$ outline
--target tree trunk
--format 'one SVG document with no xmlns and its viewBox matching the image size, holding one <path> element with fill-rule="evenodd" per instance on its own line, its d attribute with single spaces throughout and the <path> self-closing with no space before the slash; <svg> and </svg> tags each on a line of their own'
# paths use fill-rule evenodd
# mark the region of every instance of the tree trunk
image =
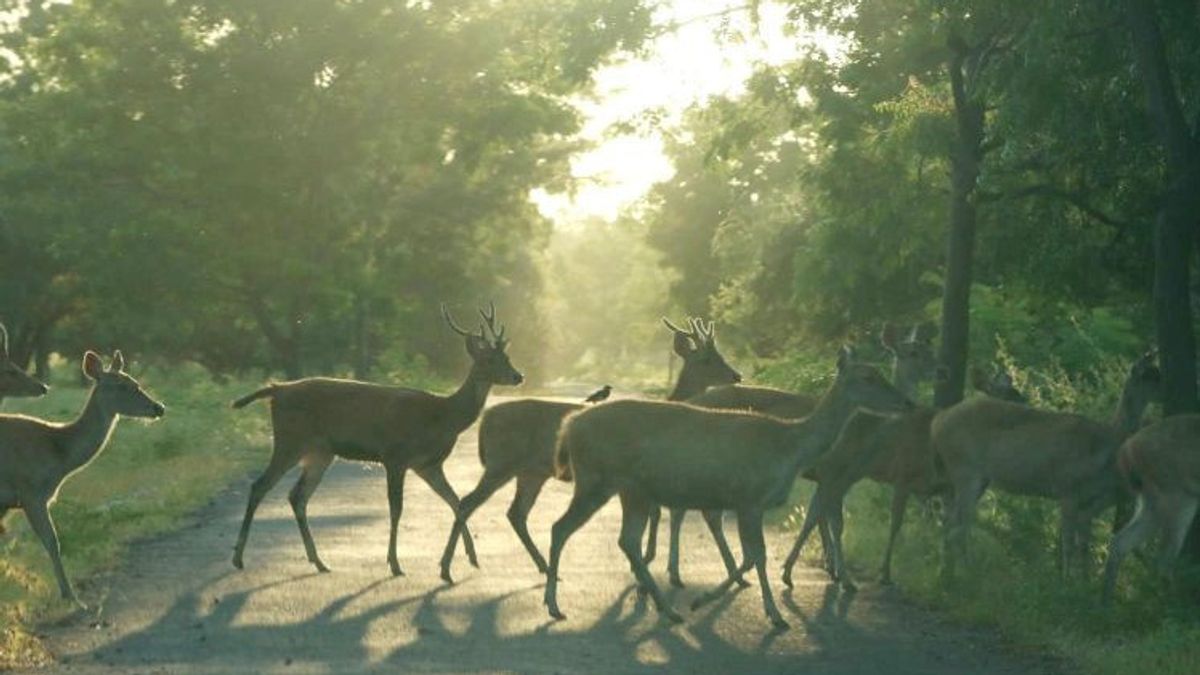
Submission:
<svg viewBox="0 0 1200 675">
<path fill-rule="evenodd" d="M 1155 277 L 1154 292 L 1155 323 L 1163 378 L 1163 406 L 1166 416 L 1200 410 L 1197 399 L 1195 342 L 1190 293 L 1190 269 L 1192 245 L 1200 211 L 1200 138 L 1184 119 L 1183 106 L 1175 87 L 1155 3 L 1149 0 L 1126 0 L 1125 7 L 1136 64 L 1142 81 L 1148 114 L 1164 151 L 1167 170 L 1167 187 L 1163 194 L 1154 232 Z M 1200 518 L 1193 525 L 1184 550 L 1193 562 L 1200 561 Z"/>
<path fill-rule="evenodd" d="M 286 334 L 277 327 L 268 307 L 260 295 L 252 290 L 248 290 L 245 298 L 253 316 L 276 359 L 278 365 L 283 371 L 287 379 L 292 380 L 303 378 L 303 369 L 299 349 L 301 337 L 300 322 L 293 320 Z"/>
<path fill-rule="evenodd" d="M 951 199 L 942 313 L 942 339 L 939 352 L 939 361 L 946 369 L 946 376 L 936 382 L 934 402 L 936 407 L 947 407 L 962 400 L 965 386 L 969 340 L 969 316 L 976 223 L 974 196 L 981 163 L 984 126 L 984 110 L 982 104 L 969 95 L 964 70 L 971 53 L 960 41 L 952 41 L 953 57 L 950 64 L 950 74 L 955 106 L 956 136 L 951 158 Z"/>
</svg>

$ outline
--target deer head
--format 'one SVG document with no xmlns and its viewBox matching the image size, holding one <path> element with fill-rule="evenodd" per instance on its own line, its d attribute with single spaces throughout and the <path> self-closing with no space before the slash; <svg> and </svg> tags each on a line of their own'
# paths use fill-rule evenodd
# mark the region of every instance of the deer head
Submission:
<svg viewBox="0 0 1200 675">
<path fill-rule="evenodd" d="M 524 381 L 523 375 L 513 367 L 505 350 L 508 343 L 504 336 L 505 329 L 503 325 L 496 326 L 496 312 L 494 303 L 489 303 L 489 310 L 480 309 L 481 322 L 478 333 L 472 333 L 459 327 L 443 302 L 441 309 L 443 316 L 449 327 L 464 338 L 466 349 L 473 362 L 472 373 L 480 380 L 497 385 L 517 385 Z"/>
<path fill-rule="evenodd" d="M 937 372 L 938 366 L 933 341 L 938 333 L 937 327 L 931 321 L 915 325 L 905 335 L 895 324 L 885 323 L 880 334 L 880 341 L 883 346 L 894 357 L 893 372 L 893 384 L 911 398 L 915 398 L 917 388 L 921 381 L 933 378 Z"/>
<path fill-rule="evenodd" d="M 29 375 L 10 360 L 7 329 L 0 323 L 0 399 L 6 396 L 19 397 L 38 397 L 44 395 L 48 389 L 45 385 Z"/>
<path fill-rule="evenodd" d="M 999 367 L 990 378 L 982 370 L 972 367 L 971 372 L 972 384 L 979 391 L 993 398 L 1010 402 L 1024 404 L 1028 404 L 1028 399 L 1016 386 L 1007 368 Z"/>
<path fill-rule="evenodd" d="M 679 384 L 689 383 L 694 385 L 696 394 L 708 387 L 741 382 L 742 377 L 724 358 L 718 349 L 715 340 L 715 325 L 711 322 L 706 323 L 701 319 L 693 318 L 688 321 L 689 330 L 685 330 L 678 327 L 665 317 L 662 317 L 663 324 L 673 333 L 673 350 L 685 361 L 679 376 Z"/>
<path fill-rule="evenodd" d="M 85 375 L 95 383 L 94 395 L 102 411 L 111 416 L 119 415 L 157 419 L 165 414 L 164 406 L 150 397 L 135 379 L 124 372 L 125 360 L 120 350 L 114 351 L 109 367 L 105 369 L 98 354 L 89 350 L 84 354 L 82 368 Z"/>
<path fill-rule="evenodd" d="M 853 408 L 860 407 L 884 413 L 895 413 L 907 411 L 914 407 L 912 401 L 884 378 L 877 367 L 856 361 L 853 351 L 849 347 L 843 346 L 839 353 L 836 379 L 827 396 L 835 405 Z"/>
</svg>

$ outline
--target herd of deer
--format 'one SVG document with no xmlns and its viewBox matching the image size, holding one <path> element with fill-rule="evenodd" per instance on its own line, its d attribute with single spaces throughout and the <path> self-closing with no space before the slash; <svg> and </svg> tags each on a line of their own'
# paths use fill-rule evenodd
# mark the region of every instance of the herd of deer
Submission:
<svg viewBox="0 0 1200 675">
<path fill-rule="evenodd" d="M 944 497 L 946 506 L 944 575 L 953 576 L 980 498 L 987 488 L 1059 501 L 1061 569 L 1086 568 L 1093 520 L 1125 492 L 1137 494 L 1137 510 L 1111 542 L 1101 597 L 1110 600 L 1121 559 L 1157 530 L 1163 532 L 1161 571 L 1169 573 L 1200 501 L 1200 415 L 1181 415 L 1141 428 L 1144 409 L 1158 397 L 1160 376 L 1151 354 L 1132 364 L 1113 418 L 1107 422 L 1030 407 L 1005 374 L 975 383 L 983 393 L 942 411 L 914 404 L 919 385 L 939 372 L 932 345 L 937 332 L 927 323 L 904 334 L 886 325 L 880 340 L 893 357 L 892 383 L 843 347 L 831 387 L 819 400 L 775 389 L 745 385 L 717 349 L 713 324 L 693 319 L 683 329 L 664 319 L 683 365 L 667 401 L 623 399 L 591 406 L 538 399 L 513 400 L 483 410 L 491 387 L 523 382 L 506 353 L 507 342 L 492 307 L 482 311 L 478 332 L 463 330 L 443 306 L 446 323 L 463 338 L 473 365 L 459 389 L 447 397 L 415 389 L 328 378 L 310 378 L 267 386 L 232 403 L 235 409 L 268 398 L 275 440 L 269 465 L 252 485 L 232 561 L 240 569 L 253 516 L 261 500 L 290 468 L 302 467 L 289 498 L 309 562 L 326 573 L 307 523 L 307 503 L 335 457 L 384 465 L 390 510 L 389 565 L 393 575 L 403 575 L 397 556 L 397 527 L 402 513 L 404 480 L 410 468 L 456 513 L 441 562 L 442 579 L 451 582 L 451 562 L 461 537 L 470 565 L 479 566 L 466 521 L 492 494 L 515 477 L 518 487 L 507 518 L 546 582 L 544 602 L 553 618 L 564 618 L 557 602 L 558 570 L 565 542 L 605 503 L 619 495 L 623 514 L 619 542 L 642 592 L 672 621 L 681 621 L 646 568 L 655 556 L 660 509 L 670 510 L 669 581 L 679 587 L 679 532 L 686 510 L 700 510 L 728 572 L 724 582 L 696 599 L 693 608 L 719 597 L 755 569 L 765 612 L 776 627 L 787 627 L 769 587 L 763 529 L 764 511 L 784 504 L 798 473 L 818 484 L 798 537 L 785 562 L 783 580 L 790 588 L 793 565 L 813 527 L 820 532 L 830 577 L 848 589 L 854 588 L 842 555 L 843 501 L 852 486 L 866 477 L 893 486 L 890 533 L 880 578 L 890 582 L 892 555 L 910 495 Z M 22 415 L 0 415 L 0 535 L 6 511 L 20 507 L 51 558 L 62 596 L 78 603 L 63 568 L 50 507 L 64 480 L 98 456 L 120 416 L 159 418 L 166 412 L 126 372 L 119 350 L 106 370 L 97 354 L 88 351 L 81 366 L 93 387 L 77 420 L 61 425 Z M 548 564 L 527 529 L 527 518 L 544 484 L 551 478 L 575 482 L 571 505 L 552 527 Z M 481 416 L 478 450 L 484 471 L 477 486 L 460 502 L 441 469 L 459 436 Z M 8 360 L 7 336 L 0 325 L 0 396 L 43 396 L 47 388 Z M 735 513 L 743 559 L 737 563 L 723 535 L 722 513 Z"/>
</svg>

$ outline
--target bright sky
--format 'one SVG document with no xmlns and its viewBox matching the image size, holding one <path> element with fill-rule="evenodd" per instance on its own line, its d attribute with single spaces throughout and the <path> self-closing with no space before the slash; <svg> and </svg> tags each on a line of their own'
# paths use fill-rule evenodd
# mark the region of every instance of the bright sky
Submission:
<svg viewBox="0 0 1200 675">
<path fill-rule="evenodd" d="M 622 209 L 641 198 L 654 183 L 670 178 L 674 171 L 663 151 L 662 139 L 655 131 L 644 135 L 614 135 L 610 128 L 616 123 L 633 120 L 647 110 L 660 109 L 664 113 L 662 125 L 673 126 L 680 121 L 682 112 L 692 104 L 720 94 L 738 94 L 757 63 L 778 64 L 798 57 L 800 43 L 807 39 L 785 33 L 786 7 L 770 2 L 762 2 L 759 25 L 753 26 L 747 11 L 717 16 L 724 9 L 743 6 L 746 0 L 669 0 L 657 18 L 658 25 L 681 25 L 654 41 L 644 59 L 618 62 L 598 71 L 595 98 L 579 103 L 586 117 L 583 138 L 600 143 L 594 150 L 579 155 L 572 163 L 572 175 L 582 179 L 574 195 L 536 191 L 531 195 L 541 212 L 560 226 L 593 217 L 614 220 Z"/>
</svg>

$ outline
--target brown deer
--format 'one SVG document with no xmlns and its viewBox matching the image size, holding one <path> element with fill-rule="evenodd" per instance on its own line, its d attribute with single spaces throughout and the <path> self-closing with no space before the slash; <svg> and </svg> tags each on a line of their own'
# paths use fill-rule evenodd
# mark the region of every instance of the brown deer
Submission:
<svg viewBox="0 0 1200 675">
<path fill-rule="evenodd" d="M 455 511 L 460 504 L 441 467 L 461 433 L 477 420 L 492 385 L 518 385 L 524 378 L 512 365 L 505 351 L 504 327 L 496 328 L 494 304 L 489 311 L 479 310 L 483 320 L 476 335 L 459 327 L 443 304 L 441 313 L 450 328 L 463 337 L 473 366 L 458 390 L 447 397 L 415 389 L 330 378 L 310 378 L 270 385 L 232 403 L 238 409 L 258 399 L 269 398 L 274 438 L 273 450 L 268 466 L 252 486 L 232 561 L 235 568 L 243 568 L 243 554 L 253 517 L 261 500 L 287 470 L 299 463 L 303 470 L 288 496 L 309 561 L 321 572 L 330 571 L 318 555 L 307 521 L 307 504 L 334 457 L 381 464 L 385 467 L 390 511 L 390 532 L 387 559 L 393 576 L 404 574 L 397 560 L 397 529 L 402 510 L 403 488 L 407 472 L 411 469 Z M 471 564 L 476 564 L 472 538 L 465 532 L 464 541 Z"/>
<path fill-rule="evenodd" d="M 639 546 L 651 510 L 661 505 L 673 508 L 736 512 L 744 562 L 715 589 L 696 600 L 693 609 L 723 594 L 752 567 L 757 570 L 765 613 L 777 628 L 787 627 L 774 601 L 765 569 L 766 556 L 762 526 L 764 510 L 784 504 L 797 472 L 832 442 L 844 422 L 858 406 L 899 412 L 912 405 L 871 366 L 853 363 L 846 349 L 838 360 L 838 377 L 811 415 L 799 421 L 787 421 L 750 412 L 708 410 L 672 402 L 622 401 L 591 408 L 570 416 L 561 429 L 555 465 L 573 474 L 576 487 L 569 508 L 553 527 L 545 600 L 551 617 L 565 619 L 557 603 L 558 570 L 563 548 L 568 538 L 614 495 L 620 495 L 623 517 L 619 545 L 633 567 L 640 588 L 650 594 L 659 612 L 674 622 L 682 621 L 651 577 Z"/>
<path fill-rule="evenodd" d="M 966 541 L 979 498 L 988 486 L 1013 494 L 1049 498 L 1059 501 L 1061 519 L 1060 530 L 1061 569 L 1067 573 L 1074 558 L 1084 565 L 1092 521 L 1099 512 L 1116 501 L 1122 486 L 1116 466 L 1116 452 L 1122 441 L 1138 429 L 1146 407 L 1160 396 L 1160 375 L 1152 354 L 1146 354 L 1131 366 L 1117 407 L 1109 424 L 1101 423 L 1076 414 L 1048 411 L 985 397 L 972 398 L 936 414 L 931 424 L 931 444 L 953 488 L 954 498 L 947 512 L 944 578 L 953 579 L 957 555 L 965 553 Z"/>
<path fill-rule="evenodd" d="M 1158 565 L 1160 573 L 1170 578 L 1173 565 L 1183 545 L 1200 502 L 1200 415 L 1186 414 L 1167 418 L 1143 429 L 1126 440 L 1118 452 L 1118 465 L 1129 486 L 1137 496 L 1137 505 L 1133 517 L 1112 539 L 1105 567 L 1102 595 L 1103 604 L 1110 604 L 1120 564 L 1124 557 L 1157 530 L 1162 532 L 1163 538 Z"/>
<path fill-rule="evenodd" d="M 3 323 L 0 323 L 0 403 L 6 397 L 39 397 L 45 394 L 48 389 L 44 384 L 29 375 L 10 360 L 8 333 Z"/>
<path fill-rule="evenodd" d="M 546 573 L 546 563 L 527 530 L 528 516 L 545 482 L 554 475 L 554 447 L 560 425 L 566 416 L 583 408 L 582 404 L 532 399 L 522 399 L 497 404 L 483 414 L 479 432 L 479 451 L 484 473 L 475 489 L 463 497 L 441 563 L 443 580 L 451 582 L 450 566 L 459 535 L 471 515 L 497 490 L 515 477 L 517 481 L 516 494 L 506 516 L 540 573 Z M 740 381 L 740 375 L 726 361 L 717 348 L 714 326 L 692 318 L 686 331 L 663 318 L 663 323 L 673 333 L 673 351 L 683 359 L 683 365 L 668 400 L 685 400 L 713 385 Z M 730 570 L 737 567 L 723 537 L 717 533 L 718 547 Z"/>
<path fill-rule="evenodd" d="M 125 361 L 120 351 L 115 351 L 107 371 L 96 353 L 89 351 L 83 355 L 82 370 L 93 384 L 82 412 L 73 422 L 54 423 L 22 415 L 0 415 L 0 521 L 8 509 L 22 508 L 33 532 L 38 536 L 50 557 L 62 597 L 80 605 L 63 568 L 58 537 L 49 509 L 66 479 L 83 468 L 101 453 L 120 416 L 159 418 L 165 414 L 164 406 L 147 395 L 135 380 L 124 372 Z"/>
<path fill-rule="evenodd" d="M 938 368 L 933 343 L 939 330 L 930 321 L 913 326 L 905 336 L 895 324 L 885 323 L 880 335 L 880 344 L 891 354 L 893 361 L 892 377 L 893 385 L 911 400 L 916 400 L 918 388 L 922 382 L 931 378 Z M 814 404 L 813 399 L 807 396 L 768 388 L 735 385 L 715 388 L 688 401 L 690 404 L 721 409 L 748 409 L 765 414 L 786 419 L 798 419 L 810 413 Z M 668 567 L 671 583 L 677 586 L 683 586 L 678 570 L 679 560 L 678 543 L 682 512 L 672 512 L 670 550 Z M 826 519 L 816 519 L 826 556 L 826 567 L 834 575 L 838 567 L 832 553 L 831 535 Z M 785 582 L 790 586 L 790 572 L 800 549 L 795 547 L 785 566 Z M 804 477 L 818 481 L 823 479 L 823 473 L 810 470 L 805 472 Z M 802 546 L 802 538 L 797 538 L 798 546 Z"/>
<path fill-rule="evenodd" d="M 901 415 L 884 415 L 859 410 L 847 422 L 829 452 L 822 456 L 807 475 L 818 483 L 805 515 L 805 520 L 784 565 L 783 583 L 791 588 L 793 568 L 808 537 L 815 526 L 828 525 L 830 532 L 821 538 L 829 561 L 831 577 L 849 590 L 856 588 L 845 569 L 841 540 L 843 529 L 844 500 L 851 488 L 866 477 L 893 488 L 890 517 L 890 529 L 881 570 L 881 583 L 890 585 L 892 554 L 905 517 L 909 495 L 928 497 L 947 495 L 950 487 L 942 472 L 937 469 L 929 438 L 930 425 L 936 409 L 921 407 Z M 988 380 L 977 380 L 976 384 L 985 394 L 1005 400 L 1023 402 L 1025 398 L 1006 375 Z"/>
</svg>

